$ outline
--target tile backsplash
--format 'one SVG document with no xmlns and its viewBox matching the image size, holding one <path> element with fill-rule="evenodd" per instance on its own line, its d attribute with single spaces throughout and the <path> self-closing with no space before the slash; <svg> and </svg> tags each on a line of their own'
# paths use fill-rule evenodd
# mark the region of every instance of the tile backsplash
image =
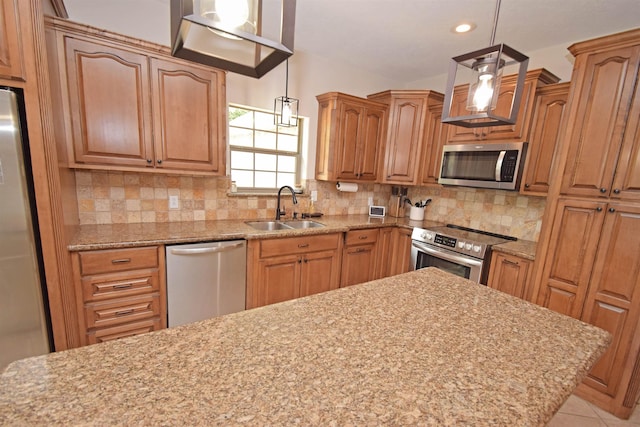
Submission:
<svg viewBox="0 0 640 427">
<path fill-rule="evenodd" d="M 232 219 L 270 219 L 275 216 L 276 200 L 275 195 L 243 195 L 230 193 L 230 182 L 228 177 L 200 177 L 107 171 L 77 170 L 75 174 L 80 224 L 101 224 Z M 425 210 L 425 219 L 465 226 L 514 236 L 523 239 L 537 241 L 545 206 L 545 198 L 521 196 L 516 192 L 455 187 L 428 188 L 424 187 L 409 187 L 409 198 L 415 201 L 431 198 L 432 202 Z M 308 211 L 310 191 L 318 191 L 318 200 L 314 206 L 315 210 L 327 215 L 366 214 L 368 209 L 368 198 L 372 197 L 375 205 L 388 205 L 392 186 L 379 184 L 359 184 L 358 193 L 339 192 L 333 182 L 309 180 L 305 182 L 305 194 L 299 198 L 298 212 Z M 283 198 L 288 214 L 293 212 L 290 195 L 285 192 Z M 179 209 L 169 209 L 169 196 L 178 196 Z"/>
</svg>

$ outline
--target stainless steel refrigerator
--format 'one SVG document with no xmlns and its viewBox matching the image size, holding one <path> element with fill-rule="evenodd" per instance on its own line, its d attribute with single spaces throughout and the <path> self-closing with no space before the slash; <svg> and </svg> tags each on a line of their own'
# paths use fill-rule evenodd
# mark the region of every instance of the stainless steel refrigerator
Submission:
<svg viewBox="0 0 640 427">
<path fill-rule="evenodd" d="M 22 95 L 19 89 L 0 88 L 0 372 L 12 361 L 31 356 L 40 355 L 50 352 L 51 339 L 49 318 L 45 291 L 39 238 L 37 230 L 37 218 L 34 202 L 32 179 Z"/>
</svg>

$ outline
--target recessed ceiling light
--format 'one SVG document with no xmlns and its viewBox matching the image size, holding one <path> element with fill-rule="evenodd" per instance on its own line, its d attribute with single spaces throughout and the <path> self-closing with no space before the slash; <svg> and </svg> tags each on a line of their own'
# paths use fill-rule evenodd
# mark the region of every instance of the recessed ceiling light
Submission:
<svg viewBox="0 0 640 427">
<path fill-rule="evenodd" d="M 456 33 L 464 33 L 469 32 L 475 29 L 476 25 L 473 23 L 462 23 L 454 27 L 452 31 Z"/>
</svg>

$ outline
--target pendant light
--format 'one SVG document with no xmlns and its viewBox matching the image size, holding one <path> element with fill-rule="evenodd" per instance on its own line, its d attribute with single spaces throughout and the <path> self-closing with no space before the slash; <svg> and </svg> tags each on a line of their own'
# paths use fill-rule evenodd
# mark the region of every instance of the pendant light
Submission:
<svg viewBox="0 0 640 427">
<path fill-rule="evenodd" d="M 286 64 L 285 96 L 275 98 L 274 103 L 274 116 L 275 124 L 279 126 L 289 127 L 293 127 L 297 126 L 298 120 L 298 109 L 299 101 L 300 100 L 288 97 L 288 58 Z"/>
<path fill-rule="evenodd" d="M 517 117 L 523 90 L 529 58 L 521 53 L 504 44 L 494 45 L 501 0 L 497 0 L 489 47 L 452 58 L 449 69 L 448 79 L 443 108 L 442 122 L 470 128 L 514 124 Z M 497 102 L 500 92 L 500 86 L 503 74 L 506 68 L 514 70 L 514 75 L 517 71 L 517 80 L 511 103 L 511 107 L 507 114 L 498 114 L 496 110 Z M 457 86 L 459 93 L 463 83 L 468 84 L 467 99 L 464 111 L 452 111 L 454 95 Z M 456 81 L 466 78 L 466 81 Z"/>
<path fill-rule="evenodd" d="M 264 9 L 262 0 L 171 0 L 171 31 L 172 41 L 171 52 L 173 56 L 251 77 L 259 78 L 287 59 L 293 53 L 296 0 L 270 0 L 265 2 Z"/>
</svg>

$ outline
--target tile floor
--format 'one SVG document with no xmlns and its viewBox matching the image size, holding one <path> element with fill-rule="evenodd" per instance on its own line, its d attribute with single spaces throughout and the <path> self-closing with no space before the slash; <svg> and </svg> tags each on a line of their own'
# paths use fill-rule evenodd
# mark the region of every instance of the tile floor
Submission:
<svg viewBox="0 0 640 427">
<path fill-rule="evenodd" d="M 572 395 L 559 410 L 552 420 L 547 425 L 547 427 L 636 427 L 640 426 L 640 409 L 636 405 L 636 409 L 629 420 L 622 420 L 606 412 L 586 401 L 576 396 Z"/>
</svg>

